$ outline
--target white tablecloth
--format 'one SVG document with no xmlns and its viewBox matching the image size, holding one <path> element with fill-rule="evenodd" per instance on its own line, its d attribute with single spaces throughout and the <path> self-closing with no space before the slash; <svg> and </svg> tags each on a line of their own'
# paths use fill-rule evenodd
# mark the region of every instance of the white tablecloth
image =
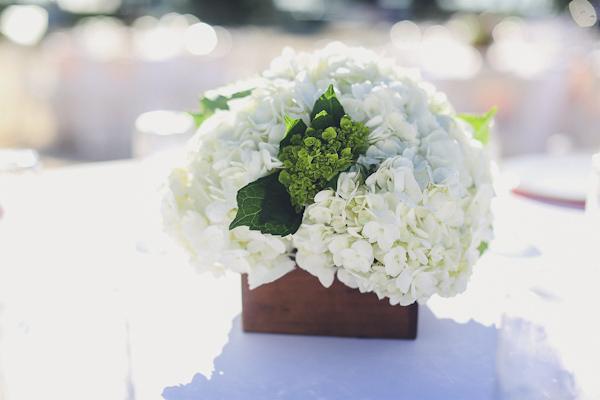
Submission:
<svg viewBox="0 0 600 400">
<path fill-rule="evenodd" d="M 565 321 L 561 345 L 565 369 L 575 377 L 575 386 L 584 388 L 588 398 L 599 398 L 595 385 L 600 357 L 597 341 L 599 306 L 597 293 L 599 263 L 598 246 L 582 210 L 555 207 L 501 193 L 495 204 L 497 241 L 478 263 L 467 293 L 451 299 L 434 298 L 420 309 L 417 340 L 412 341 L 292 336 L 242 333 L 240 318 L 240 279 L 235 274 L 222 279 L 195 273 L 178 250 L 170 247 L 160 233 L 156 188 L 165 170 L 153 160 L 101 163 L 44 171 L 38 176 L 0 181 L 0 200 L 5 212 L 0 227 L 0 399 L 179 399 L 399 399 L 493 399 L 500 379 L 496 367 L 499 322 L 509 294 L 523 293 L 534 284 L 567 300 L 568 312 L 557 311 L 554 321 Z"/>
</svg>

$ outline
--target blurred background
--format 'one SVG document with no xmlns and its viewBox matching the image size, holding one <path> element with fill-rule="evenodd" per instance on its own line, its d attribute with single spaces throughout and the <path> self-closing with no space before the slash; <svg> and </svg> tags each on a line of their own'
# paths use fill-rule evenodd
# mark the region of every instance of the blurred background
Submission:
<svg viewBox="0 0 600 400">
<path fill-rule="evenodd" d="M 319 49 L 332 39 L 366 47 L 396 60 L 400 65 L 421 68 L 423 77 L 445 92 L 458 112 L 484 112 L 497 105 L 494 130 L 494 153 L 499 159 L 531 153 L 560 154 L 600 151 L 600 31 L 596 16 L 600 8 L 599 0 L 327 0 L 218 0 L 44 0 L 14 1 L 0 0 L 0 148 L 23 147 L 38 149 L 46 166 L 133 157 L 132 144 L 137 116 L 152 110 L 198 110 L 198 98 L 203 92 L 262 71 L 287 45 L 299 50 Z"/>
</svg>

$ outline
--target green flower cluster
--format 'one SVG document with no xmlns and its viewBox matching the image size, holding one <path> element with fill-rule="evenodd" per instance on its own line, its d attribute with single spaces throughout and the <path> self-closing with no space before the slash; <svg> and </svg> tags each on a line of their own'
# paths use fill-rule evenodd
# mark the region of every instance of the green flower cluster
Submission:
<svg viewBox="0 0 600 400">
<path fill-rule="evenodd" d="M 369 129 L 359 122 L 352 122 L 350 117 L 346 115 L 340 119 L 340 128 L 331 126 L 324 129 L 316 129 L 312 126 L 307 128 L 303 135 L 299 134 L 291 135 L 290 144 L 280 149 L 279 160 L 283 162 L 285 169 L 279 175 L 279 181 L 286 187 L 296 211 L 300 212 L 307 202 L 313 201 L 315 195 L 324 188 L 339 172 L 347 170 L 360 154 L 369 134 Z"/>
<path fill-rule="evenodd" d="M 335 94 L 333 84 L 317 100 L 310 115 L 311 124 L 308 128 L 302 119 L 294 119 L 284 116 L 287 131 L 279 146 L 278 158 L 286 168 L 262 177 L 240 189 L 237 195 L 238 212 L 230 225 L 230 230 L 240 226 L 247 226 L 252 230 L 283 237 L 296 232 L 302 224 L 304 206 L 314 201 L 315 194 L 327 187 L 336 188 L 338 174 L 347 170 L 367 148 L 366 141 L 370 130 L 358 122 L 352 122 Z M 361 175 L 368 176 L 368 171 L 360 165 Z"/>
</svg>

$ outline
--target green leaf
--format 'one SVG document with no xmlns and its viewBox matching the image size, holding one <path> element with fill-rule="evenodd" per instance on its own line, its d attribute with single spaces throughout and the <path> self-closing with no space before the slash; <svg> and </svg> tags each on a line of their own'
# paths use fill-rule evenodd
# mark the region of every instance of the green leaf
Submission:
<svg viewBox="0 0 600 400">
<path fill-rule="evenodd" d="M 349 170 L 353 163 L 351 162 L 346 162 L 338 167 L 337 170 L 340 172 L 347 172 Z"/>
<path fill-rule="evenodd" d="M 327 111 L 321 111 L 321 112 L 317 114 L 311 123 L 311 128 L 312 128 L 316 130 L 324 130 L 329 127 L 335 126 L 335 122 L 332 116 L 327 113 Z"/>
<path fill-rule="evenodd" d="M 300 227 L 303 216 L 303 210 L 297 213 L 291 203 L 290 196 L 284 185 L 280 183 L 278 178 L 280 171 L 261 178 L 247 185 L 238 191 L 237 197 L 238 209 L 237 215 L 229 226 L 230 230 L 243 225 L 247 226 L 252 230 L 257 230 L 264 234 L 284 236 L 295 233 Z"/>
<path fill-rule="evenodd" d="M 481 243 L 478 248 L 478 250 L 480 254 L 480 256 L 486 251 L 488 247 L 488 243 L 486 242 L 481 242 Z"/>
<path fill-rule="evenodd" d="M 323 111 L 325 111 L 331 116 L 332 116 L 335 123 L 335 126 L 339 127 L 339 123 L 341 119 L 345 114 L 345 112 L 341 104 L 337 98 L 333 89 L 333 85 L 330 85 L 326 92 L 316 101 L 311 114 L 311 121 L 313 121 L 317 115 Z"/>
<path fill-rule="evenodd" d="M 331 189 L 335 192 L 337 191 L 338 181 L 338 177 L 339 179 L 340 172 L 338 172 L 331 178 L 323 188 L 323 190 L 327 189 Z"/>
<path fill-rule="evenodd" d="M 188 114 L 192 116 L 194 119 L 195 124 L 196 128 L 199 128 L 202 124 L 210 115 L 205 114 L 201 112 L 197 113 L 192 112 L 188 112 Z"/>
<path fill-rule="evenodd" d="M 283 139 L 281 140 L 279 149 L 279 156 L 281 153 L 283 148 L 287 146 L 291 145 L 291 140 L 292 136 L 298 134 L 303 136 L 307 128 L 306 124 L 300 119 L 295 120 L 285 115 L 284 118 L 286 125 L 287 132 Z"/>
<path fill-rule="evenodd" d="M 457 117 L 462 119 L 471 125 L 474 129 L 474 138 L 480 141 L 481 143 L 486 144 L 489 142 L 490 131 L 489 130 L 491 121 L 493 117 L 497 111 L 497 107 L 494 107 L 487 112 L 487 113 L 483 115 L 467 114 L 458 114 Z"/>
<path fill-rule="evenodd" d="M 196 113 L 191 112 L 189 113 L 194 119 L 197 127 L 199 127 L 204 121 L 215 113 L 217 109 L 228 110 L 229 108 L 227 103 L 229 100 L 246 97 L 251 94 L 251 90 L 242 91 L 234 93 L 230 96 L 226 96 L 220 95 L 216 98 L 212 99 L 206 97 L 202 97 L 200 101 L 200 111 Z"/>
</svg>

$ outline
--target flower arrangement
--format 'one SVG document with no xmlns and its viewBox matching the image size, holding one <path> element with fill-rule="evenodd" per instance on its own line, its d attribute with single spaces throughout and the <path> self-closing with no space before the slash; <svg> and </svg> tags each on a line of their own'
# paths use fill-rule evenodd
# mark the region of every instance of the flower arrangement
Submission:
<svg viewBox="0 0 600 400">
<path fill-rule="evenodd" d="M 218 276 L 228 270 L 247 274 L 250 289 L 274 281 L 298 266 L 317 277 L 326 288 L 331 285 L 336 275 L 341 282 L 362 292 L 373 292 L 393 304 L 408 305 L 416 301 L 423 302 L 434 294 L 448 297 L 464 291 L 475 263 L 492 237 L 490 203 L 494 195 L 489 162 L 484 147 L 493 110 L 484 116 L 456 115 L 445 96 L 419 78 L 418 71 L 403 69 L 367 50 L 334 43 L 310 55 L 286 49 L 262 75 L 207 93 L 201 100 L 201 112 L 195 115 L 200 128 L 189 144 L 187 161 L 170 173 L 162 208 L 165 229 L 189 252 L 191 262 L 199 272 L 211 271 Z"/>
</svg>

